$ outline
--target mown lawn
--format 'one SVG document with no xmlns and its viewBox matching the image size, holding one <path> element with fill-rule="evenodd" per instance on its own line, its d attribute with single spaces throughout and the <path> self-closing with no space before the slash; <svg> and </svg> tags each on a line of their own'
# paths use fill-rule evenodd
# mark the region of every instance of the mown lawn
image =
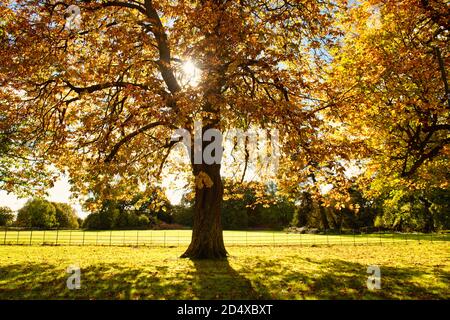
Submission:
<svg viewBox="0 0 450 320">
<path fill-rule="evenodd" d="M 414 243 L 362 246 L 317 246 L 303 247 L 297 246 L 229 247 L 230 258 L 226 261 L 193 261 L 177 258 L 183 251 L 182 247 L 173 248 L 73 246 L 0 246 L 0 299 L 220 299 L 450 299 L 450 279 L 449 246 L 445 243 Z M 366 286 L 368 265 L 378 265 L 381 269 L 381 290 L 369 291 Z M 66 288 L 66 280 L 69 275 L 66 270 L 69 265 L 78 265 L 81 269 L 81 290 L 70 290 Z"/>
</svg>

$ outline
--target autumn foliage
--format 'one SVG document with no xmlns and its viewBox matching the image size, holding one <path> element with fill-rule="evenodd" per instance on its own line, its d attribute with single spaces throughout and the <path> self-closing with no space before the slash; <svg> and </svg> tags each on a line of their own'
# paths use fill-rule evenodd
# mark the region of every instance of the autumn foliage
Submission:
<svg viewBox="0 0 450 320">
<path fill-rule="evenodd" d="M 248 182 L 250 170 L 257 181 L 272 181 L 281 195 L 296 203 L 307 190 L 321 206 L 358 210 L 350 205 L 349 187 L 356 184 L 369 195 L 388 193 L 399 188 L 425 198 L 429 189 L 448 189 L 449 123 L 450 108 L 447 69 L 448 64 L 449 8 L 443 0 L 411 0 L 319 1 L 313 0 L 279 1 L 203 1 L 99 0 L 95 1 L 7 0 L 0 7 L 0 187 L 15 191 L 27 181 L 38 187 L 52 171 L 46 172 L 49 164 L 70 176 L 74 194 L 82 196 L 94 193 L 99 200 L 114 196 L 126 200 L 141 192 L 151 194 L 166 176 L 185 174 L 195 195 L 193 241 L 185 257 L 224 257 L 226 253 L 221 234 L 220 210 L 224 192 L 221 173 L 231 177 L 238 183 Z M 224 133 L 232 129 L 278 131 L 279 165 L 276 171 L 265 173 L 258 163 L 249 166 L 247 144 L 241 147 L 239 160 L 216 164 L 187 162 L 182 166 L 171 156 L 179 144 L 171 138 L 175 129 L 182 128 L 194 135 L 194 121 L 201 121 L 203 130 L 216 129 Z M 66 28 L 67 8 L 75 4 L 81 11 L 78 28 Z M 182 72 L 188 62 L 199 72 L 194 80 Z M 270 153 L 276 146 L 269 144 L 262 152 Z M 206 141 L 200 146 L 203 151 L 210 142 Z"/>
</svg>

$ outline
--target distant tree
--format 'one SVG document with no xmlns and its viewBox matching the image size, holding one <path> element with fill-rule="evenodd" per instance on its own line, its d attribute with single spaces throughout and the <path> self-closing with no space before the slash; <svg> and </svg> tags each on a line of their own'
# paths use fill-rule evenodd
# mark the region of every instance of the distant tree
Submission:
<svg viewBox="0 0 450 320">
<path fill-rule="evenodd" d="M 243 229 L 247 229 L 248 225 L 248 217 L 246 205 L 244 199 L 230 199 L 222 201 L 222 224 L 224 229 L 233 230 Z"/>
<path fill-rule="evenodd" d="M 115 228 L 115 222 L 120 213 L 120 209 L 116 207 L 114 202 L 112 201 L 107 201 L 106 203 L 98 213 L 98 228 L 104 230 L 111 229 Z"/>
<path fill-rule="evenodd" d="M 173 223 L 180 224 L 180 225 L 192 227 L 193 223 L 193 216 L 194 212 L 193 207 L 192 205 L 179 204 L 181 205 L 174 206 L 172 210 Z"/>
<path fill-rule="evenodd" d="M 79 227 L 81 228 L 84 222 L 84 219 L 80 218 L 82 217 L 77 217 L 77 222 Z"/>
<path fill-rule="evenodd" d="M 288 226 L 291 221 L 292 221 L 295 209 L 295 206 L 284 198 L 277 198 L 275 203 L 267 204 L 260 209 L 261 219 L 260 223 L 262 227 L 267 227 L 273 229 L 281 229 Z"/>
<path fill-rule="evenodd" d="M 58 203 L 52 202 L 52 203 L 56 210 L 56 214 L 57 226 L 60 228 L 68 228 L 75 229 L 79 227 L 79 222 L 78 224 L 77 216 L 75 211 L 69 204 L 63 203 Z"/>
<path fill-rule="evenodd" d="M 20 209 L 17 216 L 17 222 L 18 226 L 25 227 L 48 228 L 57 227 L 56 210 L 54 205 L 50 202 L 43 199 L 37 198 L 28 201 L 25 206 Z"/>
<path fill-rule="evenodd" d="M 353 186 L 348 189 L 348 197 L 343 204 L 345 207 L 331 206 L 332 212 L 332 216 L 330 217 L 336 229 L 346 228 L 357 229 L 364 227 L 373 227 L 375 218 L 377 214 L 381 213 L 381 211 L 374 202 L 375 199 L 369 199 L 365 198 L 362 192 L 355 186 Z"/>
<path fill-rule="evenodd" d="M 224 198 L 221 209 L 222 213 L 221 217 L 223 228 L 229 230 L 240 230 L 250 228 L 264 228 L 279 229 L 288 225 L 292 219 L 294 211 L 294 205 L 285 198 L 276 194 L 274 186 L 256 182 L 246 183 L 239 185 L 234 185 L 231 180 L 224 179 Z M 174 207 L 172 212 L 175 224 L 176 223 L 192 227 L 194 210 L 194 204 L 192 194 L 186 194 L 182 199 L 180 205 Z"/>
<path fill-rule="evenodd" d="M 155 189 L 155 192 L 148 194 L 138 193 L 130 200 L 117 200 L 109 199 L 101 201 L 100 209 L 88 216 L 83 223 L 83 228 L 92 229 L 100 229 L 104 230 L 111 229 L 126 229 L 147 228 L 157 223 L 159 217 L 163 217 L 168 221 L 173 218 L 167 214 L 167 210 L 170 210 L 171 206 L 169 201 L 161 195 L 161 189 Z M 97 202 L 97 199 L 94 198 L 87 201 L 92 203 Z"/>
<path fill-rule="evenodd" d="M 446 229 L 450 228 L 450 218 L 448 213 L 450 212 L 450 189 L 435 188 L 431 188 L 425 191 L 421 190 L 416 190 L 412 191 L 405 187 L 394 190 L 387 189 L 385 193 L 381 196 L 382 213 L 378 215 L 375 221 L 377 226 L 402 231 L 414 231 L 433 232 L 442 229 Z"/>
<path fill-rule="evenodd" d="M 139 215 L 138 218 L 138 223 L 137 227 L 140 228 L 147 228 L 150 224 L 150 220 L 147 216 L 143 215 Z"/>
<path fill-rule="evenodd" d="M 12 224 L 14 220 L 14 216 L 13 212 L 9 207 L 3 206 L 4 207 L 0 207 L 0 226 L 7 226 Z"/>
<path fill-rule="evenodd" d="M 89 229 L 96 230 L 100 229 L 99 214 L 97 213 L 91 213 L 85 218 L 82 225 L 83 229 Z"/>
<path fill-rule="evenodd" d="M 300 194 L 299 200 L 299 204 L 296 207 L 294 213 L 291 225 L 295 227 L 303 227 L 307 225 L 309 220 L 309 217 L 313 211 L 314 207 L 313 199 L 312 198 L 310 193 L 306 191 L 305 191 Z"/>
<path fill-rule="evenodd" d="M 115 221 L 115 227 L 119 229 L 123 229 L 129 227 L 130 225 L 130 221 L 131 221 L 129 212 L 125 211 L 121 210 L 123 211 L 119 211 L 119 213 Z"/>
<path fill-rule="evenodd" d="M 137 215 L 133 214 L 129 214 L 128 223 L 128 228 L 132 228 L 134 229 L 138 227 L 139 225 L 139 219 Z"/>
<path fill-rule="evenodd" d="M 429 189 L 428 197 L 429 201 L 428 205 L 424 207 L 424 212 L 425 216 L 430 217 L 426 213 L 430 213 L 430 214 L 434 221 L 436 229 L 442 229 L 446 230 L 450 229 L 450 188 L 443 189 L 439 188 Z M 426 231 L 435 231 L 431 228 L 425 228 Z M 430 211 L 428 212 L 427 209 Z M 431 219 L 427 220 L 430 221 Z"/>
</svg>

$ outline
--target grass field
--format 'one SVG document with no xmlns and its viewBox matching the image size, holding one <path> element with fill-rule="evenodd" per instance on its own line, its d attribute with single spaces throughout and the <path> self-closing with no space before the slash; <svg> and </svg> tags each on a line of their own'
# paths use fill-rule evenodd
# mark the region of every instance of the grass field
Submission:
<svg viewBox="0 0 450 320">
<path fill-rule="evenodd" d="M 230 256 L 226 261 L 194 261 L 178 258 L 185 248 L 181 247 L 167 247 L 49 246 L 0 246 L 0 299 L 216 299 L 450 299 L 450 268 L 448 243 L 411 242 L 400 244 L 363 246 L 276 246 L 245 247 L 233 246 L 228 248 Z M 369 291 L 366 285 L 368 275 L 366 271 L 369 265 L 378 265 L 381 269 L 381 290 Z M 81 290 L 70 290 L 66 288 L 66 280 L 69 275 L 66 271 L 69 265 L 78 265 L 81 269 Z"/>
<path fill-rule="evenodd" d="M 0 244 L 33 245 L 47 244 L 52 245 L 81 245 L 124 246 L 136 246 L 140 245 L 169 247 L 174 246 L 187 246 L 191 239 L 191 230 L 164 230 L 90 231 L 72 230 L 32 231 L 0 230 Z M 327 234 L 290 234 L 280 231 L 224 231 L 224 241 L 227 246 L 266 245 L 321 245 L 333 244 L 340 245 L 351 244 L 387 244 L 398 243 L 450 241 L 450 234 L 401 234 L 397 233 L 375 234 Z"/>
</svg>

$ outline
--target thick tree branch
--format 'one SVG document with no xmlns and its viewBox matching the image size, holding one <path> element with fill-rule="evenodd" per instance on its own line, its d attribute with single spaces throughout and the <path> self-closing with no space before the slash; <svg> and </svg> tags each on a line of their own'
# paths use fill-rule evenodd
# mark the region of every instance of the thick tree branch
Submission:
<svg viewBox="0 0 450 320">
<path fill-rule="evenodd" d="M 135 137 L 136 136 L 150 129 L 163 125 L 167 125 L 168 124 L 163 122 L 157 121 L 159 122 L 154 122 L 146 125 L 122 138 L 113 148 L 107 157 L 106 156 L 105 162 L 107 163 L 111 162 L 119 150 L 121 146 L 125 144 Z"/>
<path fill-rule="evenodd" d="M 177 81 L 175 76 L 170 66 L 171 62 L 171 54 L 167 35 L 164 30 L 164 28 L 157 12 L 154 8 L 151 0 L 145 0 L 145 4 L 146 14 L 152 24 L 151 29 L 155 37 L 158 47 L 160 59 L 158 62 L 158 65 L 162 76 L 168 88 L 173 95 L 182 89 L 181 88 Z"/>
<path fill-rule="evenodd" d="M 124 2 L 122 1 L 108 1 L 102 4 L 103 7 L 123 7 L 137 10 L 142 13 L 145 14 L 146 14 L 146 12 L 145 8 L 138 4 L 137 2 L 133 1 Z"/>
<path fill-rule="evenodd" d="M 446 72 L 444 59 L 442 57 L 440 49 L 437 47 L 435 47 L 434 50 L 439 63 L 440 73 L 441 71 L 441 76 L 444 86 L 445 94 L 447 102 L 447 106 L 450 110 L 450 93 L 448 81 Z"/>
<path fill-rule="evenodd" d="M 442 140 L 442 143 L 436 146 L 428 152 L 421 155 L 418 160 L 414 162 L 410 169 L 406 171 L 404 169 L 401 175 L 403 177 L 409 177 L 413 175 L 418 169 L 426 160 L 430 160 L 439 155 L 440 152 L 443 147 L 449 143 L 450 143 L 450 138 Z"/>
<path fill-rule="evenodd" d="M 135 86 L 145 90 L 149 90 L 150 88 L 148 86 L 141 84 L 134 83 L 121 81 L 113 82 L 108 82 L 100 84 L 98 84 L 86 87 L 77 87 L 66 80 L 62 80 L 66 83 L 68 87 L 74 91 L 79 94 L 82 93 L 92 93 L 98 91 L 99 91 L 110 88 L 117 87 Z"/>
</svg>

